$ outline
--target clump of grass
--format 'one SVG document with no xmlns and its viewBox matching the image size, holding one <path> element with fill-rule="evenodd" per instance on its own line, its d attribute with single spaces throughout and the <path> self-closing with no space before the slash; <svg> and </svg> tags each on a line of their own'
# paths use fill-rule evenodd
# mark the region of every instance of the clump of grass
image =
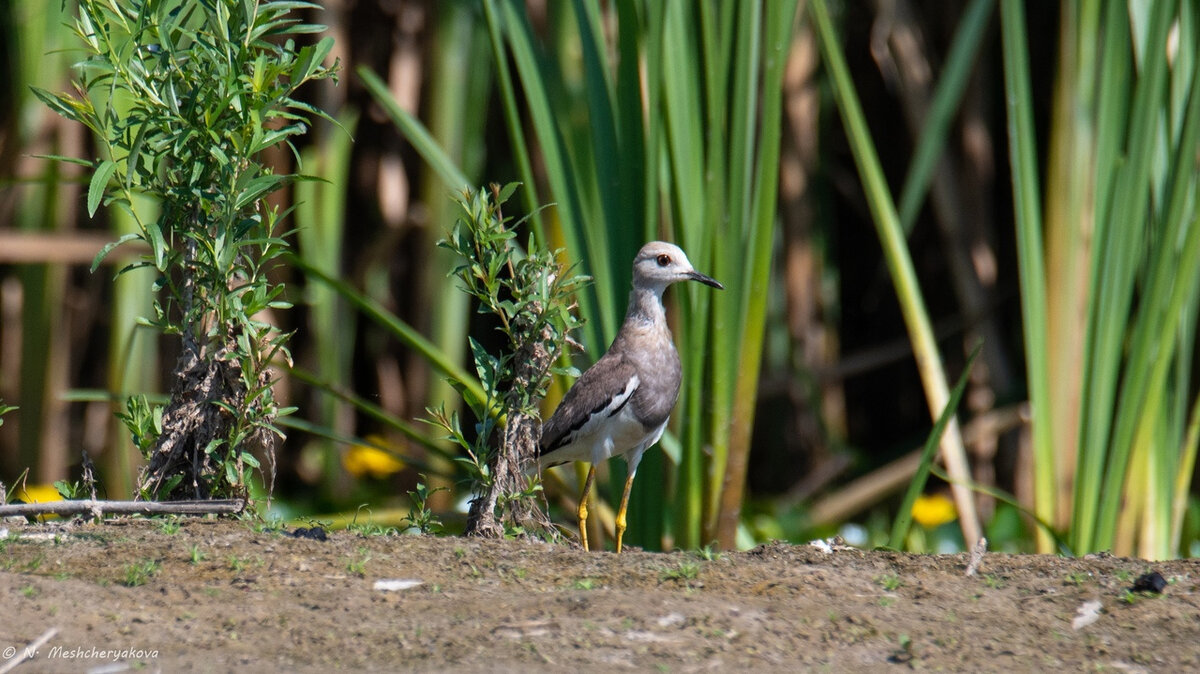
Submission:
<svg viewBox="0 0 1200 674">
<path fill-rule="evenodd" d="M 142 562 L 125 565 L 124 569 L 125 573 L 122 584 L 128 587 L 137 587 L 145 584 L 149 578 L 157 574 L 161 568 L 161 564 L 156 560 L 143 560 Z"/>
<path fill-rule="evenodd" d="M 359 546 L 356 552 L 356 556 L 352 558 L 347 562 L 346 567 L 347 571 L 352 574 L 360 577 L 364 577 L 366 564 L 372 558 L 368 549 Z"/>
<path fill-rule="evenodd" d="M 723 553 L 716 549 L 714 544 L 710 543 L 710 544 L 696 550 L 695 555 L 700 559 L 704 561 L 715 561 L 723 558 Z"/>
<path fill-rule="evenodd" d="M 907 634 L 901 633 L 897 638 L 897 643 L 898 647 L 887 660 L 894 664 L 907 664 L 911 668 L 917 668 L 919 663 L 914 652 L 914 645 L 911 637 Z"/>
<path fill-rule="evenodd" d="M 365 510 L 370 514 L 370 511 L 365 504 L 361 504 L 355 514 L 355 518 L 346 526 L 347 530 L 364 537 L 396 535 L 400 531 L 395 527 L 386 526 L 373 522 L 369 518 L 364 522 L 358 522 L 358 516 Z"/>
<path fill-rule="evenodd" d="M 894 591 L 904 585 L 903 580 L 896 574 L 888 574 L 876 578 L 876 583 L 886 591 Z"/>
<path fill-rule="evenodd" d="M 598 579 L 591 577 L 585 577 L 574 580 L 573 588 L 579 590 L 585 590 L 589 591 L 598 588 L 600 584 Z"/>
<path fill-rule="evenodd" d="M 688 581 L 694 580 L 698 578 L 701 566 L 699 563 L 692 561 L 681 561 L 674 567 L 663 569 L 659 576 L 660 582 L 664 582 L 669 580 Z"/>
<path fill-rule="evenodd" d="M 364 523 L 352 523 L 347 526 L 347 530 L 364 537 L 373 537 L 397 535 L 400 531 L 395 527 L 387 526 L 372 522 Z"/>
<path fill-rule="evenodd" d="M 250 515 L 250 529 L 256 533 L 277 536 L 282 535 L 286 523 L 279 519 L 268 519 L 260 517 L 256 515 Z"/>
<path fill-rule="evenodd" d="M 206 558 L 207 554 L 201 550 L 198 544 L 193 544 L 190 549 L 189 558 L 189 562 L 193 565 L 197 565 Z"/>
<path fill-rule="evenodd" d="M 1080 586 L 1092 579 L 1092 574 L 1089 572 L 1074 572 L 1067 575 L 1066 582 L 1076 586 Z"/>
<path fill-rule="evenodd" d="M 30 573 L 36 571 L 41 567 L 45 560 L 45 554 L 39 554 L 25 564 L 25 572 Z"/>
</svg>

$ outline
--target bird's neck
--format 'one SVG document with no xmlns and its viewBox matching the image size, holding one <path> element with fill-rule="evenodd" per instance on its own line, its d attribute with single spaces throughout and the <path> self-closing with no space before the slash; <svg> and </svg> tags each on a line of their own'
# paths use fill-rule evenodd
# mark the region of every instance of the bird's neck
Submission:
<svg viewBox="0 0 1200 674">
<path fill-rule="evenodd" d="M 635 286 L 630 294 L 627 312 L 625 319 L 627 323 L 632 321 L 656 324 L 665 324 L 665 313 L 662 301 L 663 287 L 639 287 Z"/>
</svg>

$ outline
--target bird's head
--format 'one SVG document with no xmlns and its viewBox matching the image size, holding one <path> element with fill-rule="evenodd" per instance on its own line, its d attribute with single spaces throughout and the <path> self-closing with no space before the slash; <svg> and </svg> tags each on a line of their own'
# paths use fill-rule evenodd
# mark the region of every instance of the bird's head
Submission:
<svg viewBox="0 0 1200 674">
<path fill-rule="evenodd" d="M 724 289 L 723 285 L 714 279 L 695 270 L 683 250 L 673 244 L 659 241 L 654 241 L 643 246 L 636 256 L 633 266 L 633 283 L 635 287 L 644 287 L 655 288 L 660 291 L 672 283 L 691 280 L 697 281 L 718 289 Z"/>
</svg>

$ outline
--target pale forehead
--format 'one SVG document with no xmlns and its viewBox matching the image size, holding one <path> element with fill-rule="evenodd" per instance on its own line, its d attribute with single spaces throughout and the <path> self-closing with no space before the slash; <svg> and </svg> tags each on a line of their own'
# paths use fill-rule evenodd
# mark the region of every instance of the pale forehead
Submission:
<svg viewBox="0 0 1200 674">
<path fill-rule="evenodd" d="M 669 243 L 658 241 L 648 243 L 642 247 L 637 256 L 638 260 L 650 259 L 665 254 L 673 258 L 675 261 L 687 263 L 687 255 L 678 247 Z"/>
</svg>

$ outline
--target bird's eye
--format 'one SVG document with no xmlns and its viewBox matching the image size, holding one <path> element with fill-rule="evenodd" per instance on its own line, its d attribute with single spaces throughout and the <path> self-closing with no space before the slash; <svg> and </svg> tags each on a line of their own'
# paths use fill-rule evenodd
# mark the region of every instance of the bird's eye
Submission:
<svg viewBox="0 0 1200 674">
<path fill-rule="evenodd" d="M 657 262 L 660 267 L 666 267 L 671 263 L 671 259 L 669 255 L 665 254 L 660 254 L 657 258 Z"/>
</svg>

